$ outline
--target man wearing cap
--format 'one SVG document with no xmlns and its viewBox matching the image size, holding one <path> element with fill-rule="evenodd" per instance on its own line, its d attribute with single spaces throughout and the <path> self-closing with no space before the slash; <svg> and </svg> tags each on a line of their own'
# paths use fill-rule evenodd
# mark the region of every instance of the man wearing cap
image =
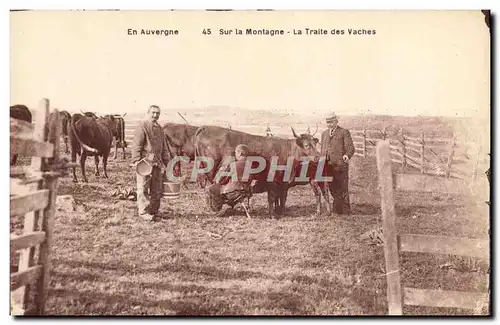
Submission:
<svg viewBox="0 0 500 325">
<path fill-rule="evenodd" d="M 251 194 L 250 185 L 253 179 L 254 179 L 253 174 L 249 174 L 248 180 L 244 180 L 243 177 L 249 149 L 246 145 L 240 144 L 234 150 L 236 162 L 235 164 L 236 176 L 234 180 L 232 176 L 222 176 L 214 185 L 210 186 L 208 192 L 207 203 L 213 212 L 219 212 L 224 204 L 228 204 L 232 208 L 243 199 Z M 220 169 L 230 170 L 229 165 L 223 165 Z"/>
<path fill-rule="evenodd" d="M 349 162 L 353 155 L 355 150 L 351 135 L 348 130 L 338 126 L 338 118 L 334 112 L 326 118 L 328 129 L 323 132 L 321 138 L 321 156 L 326 158 L 327 167 L 329 172 L 328 175 L 333 177 L 333 181 L 329 183 L 329 189 L 334 200 L 333 205 L 333 212 L 339 214 L 350 214 L 350 202 L 348 185 L 349 179 Z"/>
<path fill-rule="evenodd" d="M 155 105 L 151 105 L 148 110 L 147 119 L 140 122 L 135 132 L 132 148 L 132 161 L 136 169 L 140 161 L 144 160 L 140 165 L 152 166 L 152 170 L 144 175 L 142 171 L 136 170 L 137 188 L 137 199 L 138 213 L 141 218 L 146 221 L 153 221 L 155 217 L 159 217 L 158 212 L 163 190 L 163 181 L 162 172 L 163 166 L 167 166 L 170 156 L 165 140 L 163 131 L 161 127 L 157 122 L 161 111 L 159 107 Z"/>
</svg>

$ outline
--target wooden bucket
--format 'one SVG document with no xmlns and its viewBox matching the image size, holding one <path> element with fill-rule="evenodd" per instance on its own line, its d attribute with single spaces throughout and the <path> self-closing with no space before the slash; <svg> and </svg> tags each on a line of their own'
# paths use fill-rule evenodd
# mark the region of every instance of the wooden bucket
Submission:
<svg viewBox="0 0 500 325">
<path fill-rule="evenodd" d="M 181 184 L 177 182 L 163 182 L 163 197 L 168 198 L 175 198 L 179 196 L 181 187 L 180 186 Z"/>
</svg>

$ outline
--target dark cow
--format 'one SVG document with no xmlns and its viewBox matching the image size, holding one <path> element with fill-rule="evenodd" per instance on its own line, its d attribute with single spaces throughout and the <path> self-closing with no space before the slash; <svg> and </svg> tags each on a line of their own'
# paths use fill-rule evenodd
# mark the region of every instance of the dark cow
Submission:
<svg viewBox="0 0 500 325">
<path fill-rule="evenodd" d="M 68 140 L 70 127 L 71 119 L 71 115 L 69 112 L 65 111 L 60 111 L 59 114 L 59 118 L 61 125 L 61 135 L 63 139 L 65 146 L 65 153 L 68 154 L 70 153 L 69 148 Z"/>
<path fill-rule="evenodd" d="M 215 126 L 202 126 L 196 131 L 195 138 L 196 155 L 213 159 L 214 166 L 206 175 L 207 180 L 212 184 L 220 164 L 225 154 L 230 148 L 234 148 L 239 144 L 244 144 L 248 146 L 249 150 L 264 158 L 268 166 L 273 156 L 278 158 L 277 163 L 280 165 L 286 165 L 288 157 L 294 157 L 294 165 L 300 161 L 300 156 L 309 155 L 310 148 L 314 148 L 319 140 L 309 135 L 301 135 L 300 139 L 285 139 L 277 137 L 265 137 Z M 294 168 L 291 173 L 291 180 L 287 181 L 283 179 L 285 171 L 277 171 L 273 182 L 257 183 L 253 188 L 254 193 L 268 192 L 269 209 L 272 214 L 271 202 L 279 206 L 278 213 L 283 213 L 285 208 L 287 191 L 289 183 L 292 182 L 295 170 Z M 304 150 L 304 144 L 308 138 L 310 142 L 308 150 Z M 206 167 L 206 164 L 201 163 L 199 167 Z"/>
<path fill-rule="evenodd" d="M 16 105 L 10 106 L 10 117 L 30 123 L 32 123 L 32 115 L 30 111 L 27 106 L 18 104 Z M 10 165 L 15 165 L 17 160 L 17 154 L 16 154 L 11 157 Z"/>
<path fill-rule="evenodd" d="M 116 127 L 114 131 L 115 143 L 115 148 L 114 159 L 117 159 L 118 148 L 122 148 L 122 158 L 124 161 L 126 157 L 125 154 L 125 148 L 127 147 L 127 143 L 125 139 L 125 123 L 124 118 L 127 113 L 125 113 L 122 115 L 117 114 L 113 115 L 115 122 Z"/>
<path fill-rule="evenodd" d="M 95 156 L 96 174 L 94 175 L 99 176 L 99 171 L 98 166 L 99 160 L 99 156 L 102 156 L 103 160 L 104 177 L 108 178 L 107 171 L 107 161 L 111 148 L 113 137 L 113 133 L 116 128 L 116 123 L 113 115 L 108 115 L 96 119 L 91 117 L 84 116 L 80 114 L 74 114 L 71 119 L 71 125 L 70 140 L 72 152 L 71 153 L 71 161 L 76 163 L 76 156 L 80 154 L 80 163 L 83 181 L 88 182 L 85 172 L 85 162 L 87 156 Z M 76 175 L 75 167 L 73 167 L 73 181 L 78 182 Z"/>
</svg>

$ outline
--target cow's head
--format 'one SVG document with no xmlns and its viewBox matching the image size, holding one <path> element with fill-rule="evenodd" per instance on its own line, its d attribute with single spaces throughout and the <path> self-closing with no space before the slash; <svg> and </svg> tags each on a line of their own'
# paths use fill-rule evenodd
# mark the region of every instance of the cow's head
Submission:
<svg viewBox="0 0 500 325">
<path fill-rule="evenodd" d="M 123 113 L 125 114 L 114 114 L 112 115 L 114 118 L 116 122 L 115 123 L 114 135 L 117 140 L 118 141 L 122 141 L 124 145 L 125 143 L 125 124 L 124 117 L 128 113 Z"/>
<path fill-rule="evenodd" d="M 101 116 L 97 117 L 97 119 L 98 123 L 102 123 L 106 124 L 108 128 L 112 131 L 114 137 L 115 136 L 116 136 L 117 125 L 118 121 L 113 115 L 108 114 L 108 115 Z"/>
<path fill-rule="evenodd" d="M 95 118 L 96 119 L 98 118 L 96 114 L 92 112 L 84 112 L 81 110 L 80 110 L 83 115 L 87 117 Z"/>
<path fill-rule="evenodd" d="M 317 130 L 312 134 L 309 133 L 309 132 L 298 135 L 296 133 L 292 126 L 291 128 L 293 135 L 296 139 L 296 144 L 302 151 L 302 155 L 311 156 L 317 156 L 318 154 L 317 146 L 319 142 L 319 139 L 314 136 L 316 134 Z"/>
<path fill-rule="evenodd" d="M 195 148 L 192 137 L 189 131 L 189 125 L 177 126 L 173 126 L 166 123 L 163 128 L 165 137 L 173 155 L 178 156 L 187 156 L 191 158 L 189 159 L 194 159 L 195 153 Z"/>
</svg>

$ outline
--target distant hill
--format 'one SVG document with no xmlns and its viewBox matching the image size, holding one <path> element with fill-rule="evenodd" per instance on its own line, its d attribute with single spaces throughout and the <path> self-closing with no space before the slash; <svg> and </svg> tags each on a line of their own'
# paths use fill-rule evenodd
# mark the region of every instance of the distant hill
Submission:
<svg viewBox="0 0 500 325">
<path fill-rule="evenodd" d="M 223 105 L 184 109 L 163 109 L 159 122 L 162 124 L 166 122 L 184 123 L 178 112 L 192 125 L 201 125 L 206 124 L 227 127 L 253 133 L 264 134 L 266 126 L 269 125 L 275 134 L 281 133 L 289 135 L 291 125 L 299 132 L 305 132 L 309 126 L 313 132 L 318 124 L 319 133 L 326 128 L 324 112 L 311 111 L 305 112 L 289 111 L 277 109 L 271 110 L 241 108 Z M 385 128 L 389 134 L 396 134 L 402 127 L 406 133 L 419 134 L 422 129 L 427 136 L 451 137 L 454 132 L 462 135 L 471 140 L 489 141 L 489 127 L 486 123 L 468 118 L 421 116 L 410 117 L 402 116 L 376 115 L 353 116 L 341 115 L 339 119 L 339 124 L 347 129 L 359 130 L 365 128 L 369 130 L 381 130 Z M 128 112 L 125 120 L 132 121 L 144 118 L 145 112 L 140 114 Z"/>
<path fill-rule="evenodd" d="M 297 123 L 302 117 L 296 113 L 276 110 L 268 110 L 254 109 L 256 110 L 227 106 L 210 106 L 205 108 L 201 108 L 181 110 L 166 110 L 162 112 L 163 118 L 168 119 L 172 118 L 172 122 L 181 122 L 182 118 L 176 112 L 180 112 L 189 123 L 199 125 L 203 124 L 228 125 L 264 125 L 268 124 L 285 126 L 291 124 Z"/>
</svg>

